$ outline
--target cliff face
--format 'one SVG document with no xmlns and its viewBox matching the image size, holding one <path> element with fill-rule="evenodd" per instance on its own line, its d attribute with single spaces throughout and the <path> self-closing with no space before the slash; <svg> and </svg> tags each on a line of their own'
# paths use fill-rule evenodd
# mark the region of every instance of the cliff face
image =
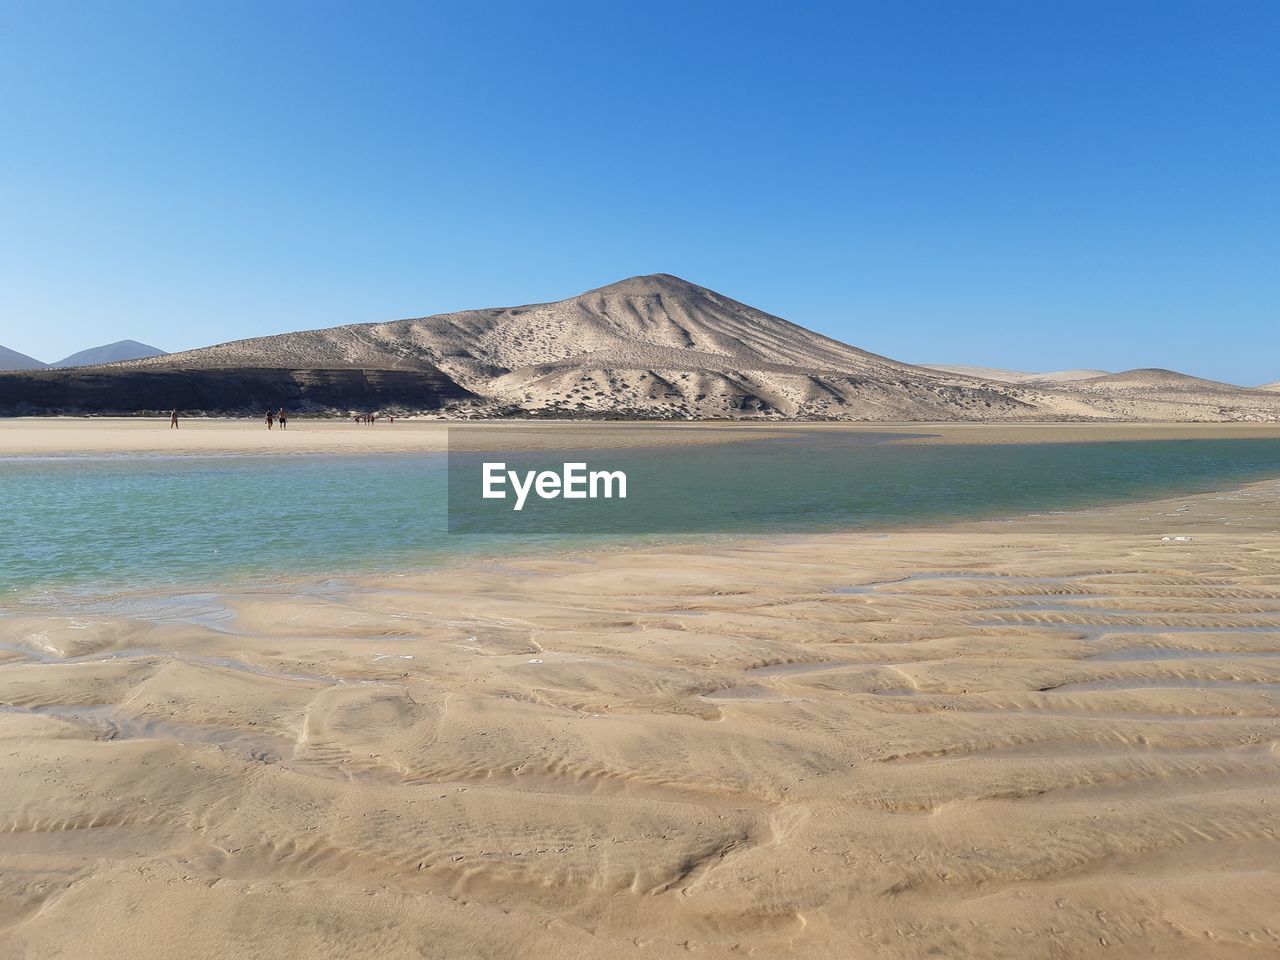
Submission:
<svg viewBox="0 0 1280 960">
<path fill-rule="evenodd" d="M 0 416 L 62 413 L 123 414 L 178 410 L 216 414 L 249 414 L 282 407 L 295 412 L 338 412 L 394 409 L 417 410 L 440 408 L 450 403 L 474 399 L 474 395 L 437 370 L 288 369 L 271 368 L 171 369 L 99 367 L 0 373 Z"/>
</svg>

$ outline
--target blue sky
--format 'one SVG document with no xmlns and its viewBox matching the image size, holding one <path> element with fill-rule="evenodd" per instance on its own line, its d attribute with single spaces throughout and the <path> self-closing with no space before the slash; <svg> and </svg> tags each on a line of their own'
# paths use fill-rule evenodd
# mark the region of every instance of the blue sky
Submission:
<svg viewBox="0 0 1280 960">
<path fill-rule="evenodd" d="M 1030 368 L 1165 366 L 1245 384 L 1280 379 L 1280 3 L 1226 2 L 715 4 L 71 3 L 0 0 L 0 343 L 49 361 L 91 344 L 133 337 L 172 350 L 270 332 L 560 298 L 638 273 L 671 272 L 856 345 L 902 359 Z"/>
</svg>

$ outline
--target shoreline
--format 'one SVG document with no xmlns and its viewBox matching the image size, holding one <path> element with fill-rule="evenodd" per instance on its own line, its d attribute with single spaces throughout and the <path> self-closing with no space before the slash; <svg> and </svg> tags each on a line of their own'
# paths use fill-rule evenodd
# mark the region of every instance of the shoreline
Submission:
<svg viewBox="0 0 1280 960">
<path fill-rule="evenodd" d="M 818 545 L 825 541 L 856 537 L 887 539 L 896 535 L 927 535 L 975 525 L 1007 524 L 1026 525 L 1042 520 L 1067 521 L 1074 517 L 1086 520 L 1098 512 L 1157 505 L 1177 500 L 1223 497 L 1280 482 L 1280 476 L 1223 483 L 1210 489 L 1192 489 L 1166 496 L 1125 498 L 1065 509 L 965 517 L 945 517 L 869 523 L 861 527 L 840 526 L 784 532 L 716 532 L 684 535 L 669 533 L 617 536 L 602 534 L 598 542 L 535 543 L 518 550 L 508 541 L 479 552 L 442 553 L 429 562 L 408 567 L 329 569 L 288 576 L 245 569 L 225 579 L 199 579 L 170 584 L 148 583 L 134 588 L 116 587 L 98 588 L 82 584 L 57 585 L 53 602 L 40 602 L 32 593 L 0 595 L 0 627 L 6 614 L 59 614 L 71 611 L 110 614 L 112 604 L 130 604 L 147 599 L 160 604 L 173 597 L 229 593 L 271 596 L 284 592 L 301 595 L 331 592 L 317 589 L 323 584 L 336 583 L 357 591 L 442 575 L 491 574 L 496 570 L 518 570 L 523 563 L 595 564 L 602 558 L 624 554 L 704 554 L 720 549 L 764 550 L 798 543 Z"/>
<path fill-rule="evenodd" d="M 45 656 L 0 650 L 4 681 L 1 821 L 16 844 L 2 851 L 0 881 L 0 943 L 39 956 L 52 945 L 105 957 L 191 955 L 197 943 L 251 937 L 262 957 L 334 956 L 311 920 L 317 909 L 392 960 L 414 956 L 423 930 L 441 954 L 502 954 L 515 942 L 532 955 L 664 958 L 688 948 L 728 960 L 744 942 L 775 957 L 847 957 L 849 943 L 866 943 L 868 956 L 1229 956 L 1280 945 L 1268 920 L 1279 886 L 1271 806 L 1280 782 L 1280 577 L 1275 566 L 1280 479 L 1217 492 L 1053 514 L 872 533 L 842 533 L 511 560 L 496 569 L 449 569 L 307 596 L 281 589 L 228 592 L 183 617 L 21 613 L 4 619 L 8 638 Z M 90 938 L 124 908 L 136 918 L 105 953 Z M 983 924 L 969 923 L 973 900 L 983 900 Z"/>
<path fill-rule="evenodd" d="M 797 432 L 848 434 L 885 433 L 917 435 L 910 443 L 1040 443 L 1213 438 L 1217 439 L 1280 438 L 1280 423 L 1026 422 L 1022 423 L 830 422 L 733 422 L 457 421 L 407 419 L 361 426 L 345 420 L 291 418 L 288 431 L 267 430 L 257 420 L 201 418 L 182 420 L 179 430 L 169 430 L 167 418 L 56 418 L 0 418 L 0 457 L 60 456 L 106 454 L 368 454 L 402 452 L 446 452 L 449 428 L 490 431 L 500 442 L 560 446 L 577 426 L 591 430 L 594 436 L 612 436 L 619 445 L 716 443 L 784 436 Z"/>
</svg>

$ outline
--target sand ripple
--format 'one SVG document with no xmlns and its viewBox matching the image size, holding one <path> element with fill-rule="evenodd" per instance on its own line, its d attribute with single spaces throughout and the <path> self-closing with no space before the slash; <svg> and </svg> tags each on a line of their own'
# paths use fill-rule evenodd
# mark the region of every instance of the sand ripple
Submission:
<svg viewBox="0 0 1280 960">
<path fill-rule="evenodd" d="M 1257 956 L 1280 949 L 1274 906 L 1280 895 L 1280 555 L 1275 546 L 1280 483 L 1222 496 L 872 537 L 852 535 L 533 561 L 339 589 L 136 598 L 71 611 L 14 613 L 0 620 L 0 947 L 16 957 L 671 957 L 693 950 L 705 956 L 895 957 Z"/>
</svg>

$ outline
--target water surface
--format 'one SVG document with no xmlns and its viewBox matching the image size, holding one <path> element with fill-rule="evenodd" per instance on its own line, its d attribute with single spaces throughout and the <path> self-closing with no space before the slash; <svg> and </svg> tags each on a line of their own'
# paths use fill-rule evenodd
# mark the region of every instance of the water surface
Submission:
<svg viewBox="0 0 1280 960">
<path fill-rule="evenodd" d="M 213 583 L 244 578 L 414 570 L 454 558 L 577 544 L 624 543 L 655 535 L 748 535 L 871 527 L 1040 512 L 1207 490 L 1280 475 L 1280 439 L 1203 440 L 961 446 L 854 442 L 815 434 L 794 438 L 651 449 L 608 454 L 634 472 L 626 506 L 597 502 L 540 514 L 534 523 L 511 527 L 509 514 L 493 513 L 494 502 L 453 498 L 454 526 L 483 531 L 477 536 L 449 532 L 446 455 L 15 458 L 0 460 L 0 585 L 12 600 L 58 590 L 113 591 L 135 587 Z"/>
</svg>

